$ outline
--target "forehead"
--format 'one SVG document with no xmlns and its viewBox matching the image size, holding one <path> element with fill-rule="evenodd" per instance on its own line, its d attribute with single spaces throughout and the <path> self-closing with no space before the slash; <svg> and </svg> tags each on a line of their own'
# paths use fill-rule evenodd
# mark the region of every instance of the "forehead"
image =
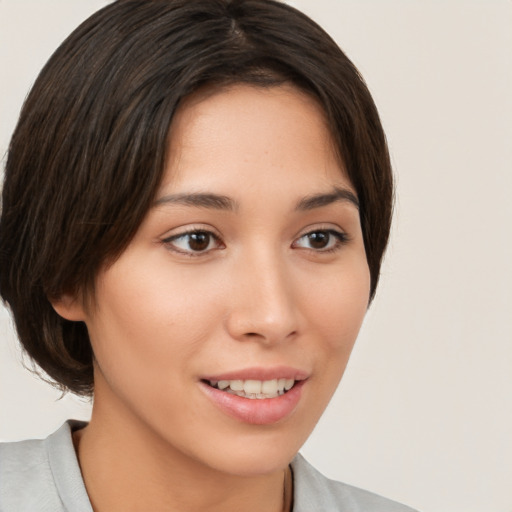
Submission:
<svg viewBox="0 0 512 512">
<path fill-rule="evenodd" d="M 333 142 L 324 112 L 315 99 L 290 84 L 264 88 L 245 84 L 226 87 L 219 89 L 205 88 L 187 98 L 180 106 L 174 118 L 169 134 L 168 158 L 162 184 L 163 189 L 174 188 L 186 183 L 188 187 L 203 188 L 224 182 L 225 187 L 237 180 L 237 186 L 251 187 L 257 182 L 265 181 L 277 187 L 289 188 L 294 181 L 311 182 L 311 186 L 330 185 L 350 186 L 349 182 Z"/>
</svg>

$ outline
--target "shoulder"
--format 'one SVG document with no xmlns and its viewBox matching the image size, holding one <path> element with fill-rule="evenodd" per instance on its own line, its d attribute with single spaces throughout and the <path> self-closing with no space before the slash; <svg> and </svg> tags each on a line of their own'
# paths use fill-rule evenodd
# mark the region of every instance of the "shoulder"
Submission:
<svg viewBox="0 0 512 512">
<path fill-rule="evenodd" d="M 68 509 L 68 504 L 84 503 L 84 498 L 88 501 L 72 442 L 71 429 L 74 423 L 68 422 L 54 433 L 45 439 L 4 443 L 0 443 L 0 511 L 5 512 L 62 512 Z"/>
<path fill-rule="evenodd" d="M 413 509 L 382 497 L 373 493 L 339 482 L 328 479 L 308 463 L 301 455 L 297 455 L 292 463 L 292 467 L 294 478 L 294 505 L 293 512 L 309 512 L 313 509 L 317 512 L 334 512 L 338 511 L 349 512 L 415 512 Z"/>
<path fill-rule="evenodd" d="M 50 467 L 45 445 L 45 440 L 30 440 L 24 441 L 0 444 L 0 510 L 8 512 L 17 511 L 39 510 L 41 502 L 47 502 L 47 506 L 44 510 L 61 510 L 59 504 L 48 491 L 49 483 L 52 479 Z"/>
</svg>

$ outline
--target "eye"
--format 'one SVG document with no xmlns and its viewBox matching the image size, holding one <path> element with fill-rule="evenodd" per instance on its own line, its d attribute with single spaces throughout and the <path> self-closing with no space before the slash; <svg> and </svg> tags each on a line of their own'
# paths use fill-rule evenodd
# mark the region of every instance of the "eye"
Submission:
<svg viewBox="0 0 512 512">
<path fill-rule="evenodd" d="M 293 243 L 293 247 L 308 249 L 320 252 L 326 252 L 333 251 L 341 247 L 342 244 L 348 241 L 348 238 L 346 234 L 332 229 L 325 229 L 321 230 L 317 230 L 311 231 L 303 235 Z"/>
<path fill-rule="evenodd" d="M 168 248 L 177 252 L 192 256 L 206 253 L 212 250 L 218 249 L 223 247 L 221 240 L 212 232 L 204 230 L 194 230 L 173 235 L 163 240 L 163 242 Z"/>
</svg>

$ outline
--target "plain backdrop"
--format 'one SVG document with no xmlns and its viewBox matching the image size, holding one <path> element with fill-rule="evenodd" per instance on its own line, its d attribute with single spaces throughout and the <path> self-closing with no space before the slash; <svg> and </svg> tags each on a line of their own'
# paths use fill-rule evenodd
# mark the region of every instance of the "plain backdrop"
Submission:
<svg viewBox="0 0 512 512">
<path fill-rule="evenodd" d="M 324 26 L 360 69 L 374 95 L 388 136 L 397 180 L 397 200 L 392 239 L 383 270 L 382 284 L 367 317 L 341 387 L 302 453 L 328 476 L 370 489 L 428 512 L 512 512 L 512 58 L 512 2 L 507 0 L 456 0 L 434 1 L 406 0 L 299 0 L 292 2 Z M 4 155 L 24 97 L 44 62 L 68 33 L 87 16 L 108 2 L 99 0 L 0 0 L 0 154 Z M 59 400 L 60 394 L 25 370 L 7 311 L 0 310 L 0 439 L 7 440 L 46 436 L 68 417 L 87 418 L 91 406 L 69 395 Z"/>
</svg>

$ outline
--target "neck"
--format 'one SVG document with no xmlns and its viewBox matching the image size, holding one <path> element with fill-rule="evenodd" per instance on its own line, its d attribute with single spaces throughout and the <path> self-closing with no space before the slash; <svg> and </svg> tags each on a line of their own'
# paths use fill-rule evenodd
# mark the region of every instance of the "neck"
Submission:
<svg viewBox="0 0 512 512">
<path fill-rule="evenodd" d="M 276 512 L 289 511 L 291 507 L 291 474 L 288 468 L 262 475 L 233 475 L 211 468 L 173 447 L 143 426 L 139 420 L 132 417 L 128 419 L 116 414 L 102 414 L 101 408 L 96 401 L 89 426 L 74 434 L 75 445 L 85 484 L 94 512 L 104 512 L 154 510 L 178 511 L 183 512 L 217 511 Z"/>
</svg>

